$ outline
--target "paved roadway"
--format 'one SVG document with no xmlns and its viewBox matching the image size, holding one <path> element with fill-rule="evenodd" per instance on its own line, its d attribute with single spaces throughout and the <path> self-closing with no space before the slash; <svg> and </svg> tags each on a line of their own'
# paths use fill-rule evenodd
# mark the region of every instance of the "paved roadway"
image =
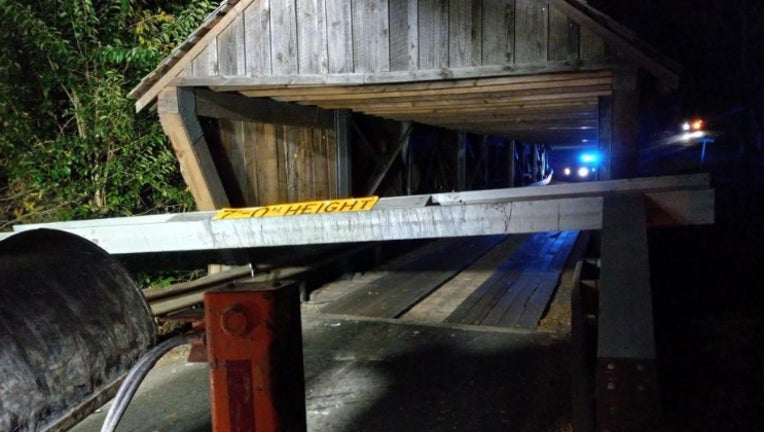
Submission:
<svg viewBox="0 0 764 432">
<path fill-rule="evenodd" d="M 474 327 L 412 324 L 399 321 L 321 316 L 308 312 L 303 317 L 304 350 L 308 430 L 321 432 L 364 431 L 555 431 L 568 430 L 570 391 L 566 341 L 543 334 L 481 329 Z M 149 375 L 118 429 L 124 432 L 210 432 L 208 381 L 206 364 L 189 364 L 176 356 L 161 361 Z M 74 428 L 72 432 L 94 432 L 99 431 L 107 405 Z"/>
</svg>

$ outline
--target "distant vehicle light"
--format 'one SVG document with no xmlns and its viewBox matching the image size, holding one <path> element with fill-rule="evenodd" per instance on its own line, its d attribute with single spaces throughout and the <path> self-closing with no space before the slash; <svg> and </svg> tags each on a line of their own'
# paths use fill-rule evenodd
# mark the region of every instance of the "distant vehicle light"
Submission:
<svg viewBox="0 0 764 432">
<path fill-rule="evenodd" d="M 587 177 L 590 173 L 590 172 L 589 168 L 585 167 L 580 167 L 577 172 L 578 176 L 582 178 L 583 178 Z"/>
<path fill-rule="evenodd" d="M 588 153 L 583 153 L 579 156 L 579 160 L 583 163 L 590 164 L 598 164 L 600 160 L 600 156 L 599 153 L 595 152 L 586 152 Z"/>
<path fill-rule="evenodd" d="M 689 122 L 684 122 L 681 127 L 682 130 L 685 131 L 689 131 L 691 128 L 691 126 Z"/>
<path fill-rule="evenodd" d="M 702 120 L 698 119 L 694 121 L 693 120 L 692 126 L 691 124 L 692 130 L 697 131 L 702 129 L 704 124 Z"/>
<path fill-rule="evenodd" d="M 570 176 L 571 172 L 571 169 L 566 167 L 567 168 L 564 168 L 563 172 L 565 176 Z"/>
</svg>

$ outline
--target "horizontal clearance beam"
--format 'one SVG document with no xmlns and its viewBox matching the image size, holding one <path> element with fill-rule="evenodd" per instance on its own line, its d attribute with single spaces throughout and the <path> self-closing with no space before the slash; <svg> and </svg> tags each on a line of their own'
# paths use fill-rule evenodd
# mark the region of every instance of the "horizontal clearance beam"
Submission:
<svg viewBox="0 0 764 432">
<path fill-rule="evenodd" d="M 297 103 L 309 105 L 318 105 L 329 108 L 340 108 L 347 105 L 376 107 L 384 105 L 390 105 L 397 108 L 396 104 L 408 105 L 412 108 L 422 105 L 428 106 L 439 103 L 447 105 L 474 102 L 493 103 L 503 106 L 511 106 L 531 102 L 543 104 L 547 103 L 575 103 L 581 101 L 586 101 L 600 96 L 613 94 L 611 86 L 601 85 L 597 86 L 569 88 L 563 91 L 559 89 L 530 91 L 490 92 L 475 91 L 471 93 L 453 94 L 448 95 L 442 94 L 428 96 L 408 95 L 399 97 L 390 95 L 372 99 L 298 100 Z M 272 97 L 278 101 L 287 101 L 282 97 Z M 244 95 L 250 96 L 245 91 Z"/>
<path fill-rule="evenodd" d="M 352 106 L 366 109 L 385 110 L 450 108 L 467 107 L 490 107 L 519 110 L 530 109 L 542 109 L 560 107 L 584 107 L 597 106 L 598 102 L 597 96 L 582 95 L 578 94 L 572 97 L 564 98 L 557 97 L 553 100 L 549 100 L 537 102 L 517 102 L 516 97 L 500 97 L 491 94 L 487 95 L 465 95 L 464 97 L 452 98 L 433 97 L 411 98 L 395 101 L 378 100 L 377 102 L 361 101 L 355 101 Z M 332 101 L 319 101 L 311 104 L 319 104 L 325 108 L 344 108 L 349 102 L 344 100 L 339 103 Z M 297 103 L 311 105 L 307 101 Z M 607 94 L 611 93 L 608 89 Z M 598 94 L 603 92 L 594 92 Z"/>
<path fill-rule="evenodd" d="M 361 212 L 322 214 L 261 218 L 212 220 L 216 212 L 201 212 L 174 215 L 159 223 L 145 222 L 139 217 L 131 218 L 122 225 L 105 220 L 81 221 L 72 224 L 62 223 L 15 226 L 16 231 L 45 227 L 65 230 L 89 239 L 113 254 L 148 253 L 247 248 L 294 245 L 340 243 L 538 232 L 560 230 L 581 230 L 600 229 L 602 221 L 602 190 L 645 193 L 648 201 L 648 222 L 653 225 L 695 224 L 712 223 L 714 218 L 714 192 L 703 188 L 704 177 L 688 176 L 676 178 L 623 180 L 582 185 L 564 185 L 529 188 L 525 191 L 516 190 L 463 192 L 458 199 L 441 194 L 428 197 L 441 205 L 420 206 L 423 200 L 411 197 L 381 199 L 373 211 Z"/>
<path fill-rule="evenodd" d="M 373 86 L 365 91 L 358 91 L 358 87 L 348 87 L 346 92 L 334 94 L 314 94 L 306 87 L 303 92 L 286 95 L 273 92 L 266 96 L 283 101 L 364 101 L 370 100 L 375 103 L 382 100 L 401 99 L 416 97 L 432 97 L 440 99 L 447 97 L 457 97 L 461 95 L 477 95 L 501 97 L 511 97 L 515 95 L 548 94 L 566 93 L 576 91 L 583 91 L 575 89 L 591 89 L 595 91 L 606 91 L 612 89 L 612 78 L 598 78 L 594 79 L 555 82 L 554 85 L 518 84 L 502 84 L 454 86 L 441 88 L 413 89 L 407 88 L 406 83 L 394 88 L 376 92 Z M 259 96 L 254 92 L 243 91 L 242 94 L 252 97 Z"/>
<path fill-rule="evenodd" d="M 415 98 L 400 102 L 388 102 L 376 104 L 365 104 L 361 103 L 353 104 L 354 107 L 372 110 L 394 112 L 398 110 L 420 110 L 424 112 L 435 110 L 439 112 L 458 111 L 460 106 L 462 110 L 472 110 L 499 109 L 509 111 L 539 111 L 561 109 L 589 109 L 598 107 L 598 100 L 596 96 L 575 97 L 537 102 L 514 102 L 510 100 L 504 100 L 496 101 L 492 98 L 481 98 L 477 97 L 459 101 L 456 108 L 453 100 L 421 101 Z"/>
<path fill-rule="evenodd" d="M 558 104 L 558 106 L 553 105 L 525 107 L 524 108 L 497 106 L 478 102 L 477 103 L 458 104 L 463 108 L 460 111 L 458 106 L 446 106 L 439 108 L 435 107 L 431 108 L 439 109 L 441 113 L 446 114 L 450 113 L 457 114 L 464 112 L 468 113 L 472 112 L 476 113 L 480 113 L 488 111 L 498 113 L 505 115 L 516 115 L 521 116 L 526 115 L 543 115 L 551 113 L 571 113 L 575 114 L 584 113 L 596 112 L 597 104 L 588 105 L 580 104 L 576 105 Z M 356 109 L 367 111 L 392 112 L 398 111 L 407 112 L 416 112 L 415 109 L 398 108 L 397 110 L 390 109 L 359 106 L 355 106 Z M 428 115 L 425 111 L 424 115 Z"/>
<path fill-rule="evenodd" d="M 328 129 L 333 128 L 334 112 L 315 107 L 307 107 L 302 105 L 279 102 L 265 98 L 252 98 L 230 93 L 218 93 L 207 90 L 200 89 L 196 91 L 196 109 L 199 116 L 245 121 L 254 121 L 266 123 L 315 128 Z"/>
<path fill-rule="evenodd" d="M 531 64 L 450 68 L 442 68 L 427 70 L 359 73 L 319 74 L 229 76 L 193 77 L 176 76 L 172 81 L 173 86 L 209 87 L 216 91 L 249 91 L 265 90 L 270 94 L 274 91 L 296 88 L 358 86 L 420 82 L 451 82 L 455 80 L 472 80 L 498 77 L 502 78 L 539 79 L 538 76 L 569 75 L 584 75 L 588 73 L 607 73 L 613 68 L 612 64 L 578 62 L 574 65 L 567 61 Z"/>
<path fill-rule="evenodd" d="M 398 115 L 390 115 L 394 119 L 397 117 L 406 117 L 419 122 L 436 122 L 442 125 L 447 126 L 451 124 L 476 123 L 485 125 L 515 123 L 542 122 L 548 121 L 563 122 L 597 119 L 597 113 L 589 111 L 577 112 L 573 112 L 561 110 L 534 114 L 524 114 L 515 112 L 507 113 L 490 109 L 478 112 L 471 112 L 463 114 L 444 114 L 436 116 L 428 115 L 418 115 L 406 112 L 402 112 Z M 366 111 L 362 111 L 368 114 L 372 114 L 374 112 Z"/>
<path fill-rule="evenodd" d="M 572 99 L 576 99 L 581 101 L 602 96 L 609 96 L 613 93 L 609 90 L 603 90 L 599 91 L 591 91 L 584 93 L 535 94 L 507 98 L 506 103 L 507 107 L 525 103 L 530 104 L 565 101 Z M 463 100 L 454 100 L 452 107 L 436 107 L 438 108 L 423 107 L 408 109 L 405 111 L 426 113 L 453 112 L 459 109 L 459 105 Z M 347 101 L 347 103 L 342 105 L 342 109 L 349 109 L 356 108 L 356 104 L 351 101 Z M 319 106 L 326 108 L 330 106 L 336 106 L 333 104 L 326 104 L 325 106 L 323 101 L 312 102 Z M 470 98 L 466 98 L 467 101 L 474 100 L 478 101 L 482 99 L 480 97 L 474 99 Z M 381 112 L 392 111 L 396 111 L 395 109 L 391 110 L 376 109 Z M 370 106 L 365 109 L 371 110 L 375 110 L 375 106 Z"/>
</svg>

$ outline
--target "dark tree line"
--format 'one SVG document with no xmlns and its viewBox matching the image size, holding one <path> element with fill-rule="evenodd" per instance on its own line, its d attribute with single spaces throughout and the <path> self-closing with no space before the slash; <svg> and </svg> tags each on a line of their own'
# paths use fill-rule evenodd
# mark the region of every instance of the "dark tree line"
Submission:
<svg viewBox="0 0 764 432">
<path fill-rule="evenodd" d="M 194 205 L 177 170 L 177 163 L 157 120 L 150 113 L 134 114 L 133 101 L 126 99 L 127 93 L 194 29 L 218 3 L 206 0 L 0 0 L 0 104 L 0 230 L 14 223 L 182 210 Z"/>
</svg>

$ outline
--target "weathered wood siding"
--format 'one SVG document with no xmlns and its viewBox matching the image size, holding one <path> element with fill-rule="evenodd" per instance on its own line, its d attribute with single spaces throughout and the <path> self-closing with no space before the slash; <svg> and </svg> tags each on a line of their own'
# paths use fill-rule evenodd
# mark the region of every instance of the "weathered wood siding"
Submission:
<svg viewBox="0 0 764 432">
<path fill-rule="evenodd" d="M 244 199 L 244 205 L 253 206 L 318 199 L 337 198 L 334 131 L 330 129 L 314 129 L 302 127 L 220 119 L 219 126 L 221 141 Z"/>
<path fill-rule="evenodd" d="M 582 28 L 547 1 L 536 0 L 259 0 L 254 2 L 238 17 L 192 62 L 183 75 L 195 77 L 234 76 L 281 76 L 430 71 L 486 66 L 520 66 L 567 62 L 573 70 L 581 63 L 594 63 L 605 60 L 607 52 L 604 41 L 593 33 Z"/>
</svg>

